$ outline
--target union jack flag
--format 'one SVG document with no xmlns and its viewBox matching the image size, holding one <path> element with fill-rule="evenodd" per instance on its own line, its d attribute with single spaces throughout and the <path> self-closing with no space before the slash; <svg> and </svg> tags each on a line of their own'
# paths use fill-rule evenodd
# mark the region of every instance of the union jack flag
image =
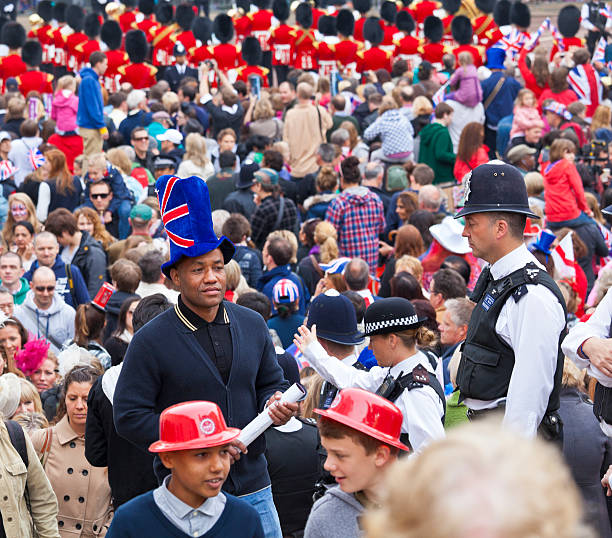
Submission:
<svg viewBox="0 0 612 538">
<path fill-rule="evenodd" d="M 175 183 L 181 179 L 173 175 L 167 183 L 162 199 L 160 200 L 158 191 L 158 200 L 160 207 L 163 224 L 169 239 L 179 247 L 188 248 L 195 244 L 193 239 L 186 239 L 169 229 L 169 225 L 181 218 L 189 215 L 189 209 L 187 203 L 182 204 L 176 207 L 169 207 L 168 203 L 175 185 Z"/>
<path fill-rule="evenodd" d="M 29 151 L 29 161 L 31 165 L 33 170 L 35 170 L 39 168 L 45 164 L 46 160 L 43 154 L 38 149 L 34 149 Z"/>
<path fill-rule="evenodd" d="M 605 51 L 607 44 L 605 37 L 601 37 L 593 54 L 592 62 L 600 62 L 605 63 Z"/>
<path fill-rule="evenodd" d="M 442 86 L 436 92 L 432 97 L 432 101 L 435 108 L 438 104 L 444 101 L 446 93 L 446 91 L 449 85 L 449 81 Z"/>
</svg>

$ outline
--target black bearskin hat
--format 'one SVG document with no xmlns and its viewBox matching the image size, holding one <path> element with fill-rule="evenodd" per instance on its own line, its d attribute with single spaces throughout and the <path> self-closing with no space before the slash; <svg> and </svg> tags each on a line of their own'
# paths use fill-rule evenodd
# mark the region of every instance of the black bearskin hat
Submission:
<svg viewBox="0 0 612 538">
<path fill-rule="evenodd" d="M 17 49 L 22 47 L 26 40 L 26 32 L 23 26 L 17 22 L 12 21 L 6 23 L 2 26 L 1 37 L 1 41 L 11 49 Z"/>
<path fill-rule="evenodd" d="M 510 25 L 510 18 L 511 4 L 510 0 L 498 0 L 493 13 L 495 23 L 500 27 Z"/>
<path fill-rule="evenodd" d="M 443 23 L 437 16 L 431 15 L 426 18 L 424 22 L 424 27 L 423 32 L 425 36 L 430 42 L 435 43 L 440 42 L 443 36 L 444 32 Z"/>
<path fill-rule="evenodd" d="M 155 12 L 156 21 L 162 24 L 166 24 L 170 23 L 173 19 L 174 15 L 174 9 L 171 3 L 164 2 L 160 2 L 156 7 Z"/>
<path fill-rule="evenodd" d="M 395 23 L 395 21 L 397 14 L 397 6 L 395 3 L 388 0 L 385 0 L 382 4 L 380 10 L 380 16 L 386 23 L 391 25 Z"/>
<path fill-rule="evenodd" d="M 196 16 L 191 5 L 186 3 L 178 5 L 176 9 L 176 21 L 183 31 L 187 31 L 191 29 L 192 24 Z"/>
<path fill-rule="evenodd" d="M 402 10 L 397 14 L 396 21 L 396 25 L 399 30 L 408 34 L 412 33 L 416 29 L 416 24 L 412 16 L 408 11 Z"/>
<path fill-rule="evenodd" d="M 153 14 L 155 10 L 155 0 L 138 0 L 138 9 L 143 15 L 147 16 Z"/>
<path fill-rule="evenodd" d="M 132 63 L 141 63 L 145 61 L 148 51 L 148 44 L 144 32 L 140 30 L 129 30 L 125 36 L 125 49 Z"/>
<path fill-rule="evenodd" d="M 49 0 L 41 0 L 37 7 L 37 14 L 46 22 L 50 22 L 53 18 L 53 3 Z"/>
<path fill-rule="evenodd" d="M 445 11 L 450 14 L 454 14 L 455 13 L 460 9 L 461 5 L 461 0 L 442 0 L 442 6 Z"/>
<path fill-rule="evenodd" d="M 578 33 L 580 26 L 580 11 L 575 5 L 566 5 L 559 12 L 557 20 L 557 25 L 560 33 L 567 38 L 573 37 Z"/>
<path fill-rule="evenodd" d="M 475 0 L 475 4 L 478 9 L 482 12 L 486 14 L 489 14 L 493 12 L 496 4 L 495 0 Z"/>
<path fill-rule="evenodd" d="M 101 28 L 101 39 L 107 46 L 111 50 L 116 50 L 121 47 L 122 35 L 122 31 L 119 23 L 114 20 L 108 20 L 104 22 Z"/>
<path fill-rule="evenodd" d="M 213 32 L 216 38 L 222 43 L 228 43 L 233 38 L 234 34 L 234 29 L 232 20 L 229 15 L 223 13 L 216 16 L 213 22 Z"/>
<path fill-rule="evenodd" d="M 60 23 L 64 23 L 66 20 L 66 14 L 67 4 L 63 2 L 59 2 L 54 4 L 53 9 L 53 18 Z"/>
<path fill-rule="evenodd" d="M 68 5 L 66 12 L 66 21 L 68 25 L 76 32 L 82 31 L 84 22 L 84 18 L 85 16 L 82 8 L 78 6 L 74 5 Z"/>
<path fill-rule="evenodd" d="M 313 17 L 312 10 L 310 6 L 307 2 L 301 2 L 297 7 L 295 13 L 295 18 L 297 23 L 303 28 L 310 28 L 313 24 Z"/>
<path fill-rule="evenodd" d="M 100 22 L 99 15 L 95 13 L 90 13 L 85 16 L 83 26 L 84 32 L 90 39 L 94 39 L 100 34 L 101 26 Z"/>
<path fill-rule="evenodd" d="M 194 21 L 192 25 L 192 31 L 196 39 L 200 40 L 204 44 L 208 43 L 211 37 L 212 33 L 212 22 L 209 18 L 205 17 L 197 17 Z"/>
<path fill-rule="evenodd" d="M 364 39 L 370 42 L 373 46 L 377 46 L 383 41 L 384 37 L 384 32 L 380 24 L 380 19 L 377 17 L 368 17 L 365 22 L 363 28 L 363 33 Z"/>
<path fill-rule="evenodd" d="M 512 24 L 520 28 L 529 28 L 531 21 L 531 15 L 529 7 L 518 0 L 512 4 L 510 12 L 510 19 Z"/>
<path fill-rule="evenodd" d="M 473 30 L 472 25 L 468 17 L 461 15 L 453 17 L 451 25 L 451 32 L 454 40 L 460 45 L 467 45 L 472 42 Z"/>
<path fill-rule="evenodd" d="M 336 24 L 337 32 L 342 35 L 347 37 L 352 35 L 354 31 L 355 20 L 352 12 L 348 9 L 341 9 L 338 13 L 336 19 Z"/>
<path fill-rule="evenodd" d="M 263 10 L 269 9 L 270 1 L 271 0 L 254 0 L 254 3 L 258 9 Z"/>
<path fill-rule="evenodd" d="M 250 66 L 254 66 L 261 65 L 262 61 L 262 53 L 261 46 L 257 38 L 253 37 L 246 37 L 243 42 L 242 47 L 241 53 L 242 57 L 246 63 Z"/>
<path fill-rule="evenodd" d="M 371 0 L 354 0 L 353 5 L 354 9 L 358 11 L 362 15 L 368 12 L 371 8 Z"/>
<path fill-rule="evenodd" d="M 43 52 L 41 44 L 35 40 L 29 40 L 24 43 L 22 48 L 21 55 L 22 60 L 29 66 L 36 67 L 40 66 L 42 62 L 42 58 Z"/>
<path fill-rule="evenodd" d="M 283 22 L 290 18 L 290 8 L 288 0 L 274 0 L 272 8 L 273 13 L 277 20 Z"/>
<path fill-rule="evenodd" d="M 318 30 L 322 35 L 327 36 L 333 36 L 337 35 L 336 21 L 335 17 L 328 15 L 324 15 L 319 18 L 318 23 Z"/>
</svg>

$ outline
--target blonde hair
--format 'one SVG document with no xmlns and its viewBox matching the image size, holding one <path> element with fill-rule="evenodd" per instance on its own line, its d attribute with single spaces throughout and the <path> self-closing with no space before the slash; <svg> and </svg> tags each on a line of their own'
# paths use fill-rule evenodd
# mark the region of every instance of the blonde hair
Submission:
<svg viewBox="0 0 612 538">
<path fill-rule="evenodd" d="M 307 395 L 301 406 L 300 415 L 304 418 L 315 418 L 313 411 L 313 409 L 317 408 L 319 404 L 319 399 L 324 379 L 319 374 L 315 373 L 303 380 L 302 383 L 307 389 Z"/>
<path fill-rule="evenodd" d="M 430 443 L 417 458 L 399 459 L 388 472 L 385 480 L 383 497 L 379 508 L 365 514 L 364 524 L 368 538 L 452 538 L 478 535 L 508 538 L 575 538 L 579 536 L 592 536 L 582 524 L 582 502 L 578 490 L 558 448 L 537 439 L 529 440 L 502 428 L 489 420 L 460 426 L 449 431 L 447 437 Z"/>
<path fill-rule="evenodd" d="M 180 108 L 180 101 L 177 94 L 173 92 L 166 92 L 162 97 L 162 104 L 165 110 L 170 114 L 174 114 L 178 112 Z"/>
<path fill-rule="evenodd" d="M 65 89 L 68 89 L 74 93 L 76 89 L 76 80 L 74 76 L 69 75 L 61 76 L 57 82 L 56 93 L 61 91 Z"/>
<path fill-rule="evenodd" d="M 280 141 L 276 142 L 272 145 L 272 149 L 281 153 L 283 157 L 283 160 L 285 163 L 290 161 L 290 150 L 289 145 L 287 142 Z"/>
<path fill-rule="evenodd" d="M 209 159 L 205 138 L 197 133 L 191 133 L 186 137 L 185 144 L 185 154 L 182 160 L 190 160 L 197 166 L 204 168 L 210 163 L 210 157 Z"/>
<path fill-rule="evenodd" d="M 291 265 L 297 263 L 297 259 L 298 241 L 296 235 L 292 231 L 286 230 L 275 230 L 268 234 L 265 242 L 268 242 L 275 238 L 281 238 L 286 240 L 290 243 L 292 250 L 292 255 L 290 261 Z"/>
<path fill-rule="evenodd" d="M 49 427 L 49 423 L 46 417 L 43 412 L 35 412 L 33 413 L 30 412 L 18 414 L 11 419 L 18 422 L 25 432 L 29 434 L 38 430 L 45 429 Z"/>
<path fill-rule="evenodd" d="M 256 102 L 253 112 L 253 119 L 254 121 L 270 119 L 274 117 L 274 110 L 271 103 L 270 99 L 266 96 L 261 96 L 263 97 Z"/>
<path fill-rule="evenodd" d="M 93 234 L 93 238 L 100 242 L 106 251 L 115 241 L 115 238 L 107 231 L 96 211 L 92 208 L 86 207 L 82 207 L 76 210 L 74 214 L 77 220 L 82 215 L 92 223 L 94 228 Z"/>
<path fill-rule="evenodd" d="M 38 392 L 35 386 L 29 381 L 24 378 L 19 378 L 20 385 L 21 389 L 20 404 L 22 404 L 27 401 L 32 401 L 34 405 L 35 411 L 37 413 L 43 413 L 42 403 Z"/>
<path fill-rule="evenodd" d="M 13 228 L 17 223 L 14 219 L 10 209 L 13 202 L 23 203 L 28 211 L 28 216 L 26 220 L 32 225 L 35 234 L 39 233 L 42 229 L 42 224 L 37 220 L 35 206 L 30 198 L 26 193 L 16 192 L 9 196 L 8 201 L 8 215 L 2 231 L 2 237 L 7 247 L 12 246 L 13 232 Z"/>
<path fill-rule="evenodd" d="M 107 161 L 106 154 L 102 152 L 98 153 L 90 154 L 87 159 L 87 163 L 88 169 L 93 168 L 101 171 L 105 171 L 107 166 Z"/>
<path fill-rule="evenodd" d="M 386 112 L 390 110 L 393 110 L 398 108 L 398 106 L 395 100 L 390 96 L 384 96 L 381 104 L 378 111 L 378 115 L 380 116 Z"/>
<path fill-rule="evenodd" d="M 416 97 L 413 102 L 412 110 L 415 117 L 422 115 L 431 114 L 433 111 L 433 107 L 431 101 L 426 97 L 421 95 Z"/>
<path fill-rule="evenodd" d="M 537 196 L 541 194 L 544 190 L 544 180 L 542 174 L 538 172 L 529 172 L 525 175 L 524 179 L 528 196 Z"/>
<path fill-rule="evenodd" d="M 462 66 L 467 66 L 472 65 L 474 64 L 474 60 L 472 54 L 469 52 L 465 51 L 460 53 L 459 53 L 458 57 L 459 65 Z"/>
<path fill-rule="evenodd" d="M 320 248 L 320 263 L 327 263 L 339 257 L 339 251 L 337 243 L 337 231 L 333 225 L 327 221 L 321 221 L 315 226 L 314 235 L 314 241 Z"/>
<path fill-rule="evenodd" d="M 240 267 L 235 260 L 230 260 L 225 266 L 226 282 L 226 286 L 228 290 L 234 291 L 238 286 L 240 282 L 240 278 L 242 275 Z"/>
<path fill-rule="evenodd" d="M 599 128 L 611 129 L 612 109 L 605 105 L 599 105 L 595 110 L 592 118 L 591 125 L 591 133 L 595 133 Z"/>
<path fill-rule="evenodd" d="M 396 260 L 395 269 L 395 275 L 403 271 L 407 272 L 416 278 L 418 282 L 422 284 L 423 273 L 424 273 L 422 265 L 419 259 L 415 257 L 407 255 L 403 255 L 398 259 Z"/>
<path fill-rule="evenodd" d="M 524 106 L 523 103 L 524 100 L 527 95 L 532 95 L 535 100 L 537 101 L 537 99 L 535 99 L 535 95 L 533 91 L 525 88 L 522 88 L 518 93 L 514 103 L 516 107 L 517 106 L 520 107 Z"/>
<path fill-rule="evenodd" d="M 565 387 L 576 388 L 585 394 L 585 384 L 586 370 L 581 370 L 569 359 L 565 356 L 562 377 L 562 386 Z"/>
<path fill-rule="evenodd" d="M 117 168 L 125 175 L 130 176 L 132 168 L 132 164 L 129 158 L 125 152 L 119 148 L 112 148 L 107 152 L 107 156 L 108 160 L 111 164 Z"/>
</svg>

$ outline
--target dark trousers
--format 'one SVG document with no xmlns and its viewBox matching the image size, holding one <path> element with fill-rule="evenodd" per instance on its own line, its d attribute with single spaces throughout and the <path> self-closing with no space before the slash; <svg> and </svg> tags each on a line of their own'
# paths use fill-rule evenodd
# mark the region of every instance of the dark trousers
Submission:
<svg viewBox="0 0 612 538">
<path fill-rule="evenodd" d="M 589 31 L 587 35 L 586 44 L 590 54 L 592 56 L 597 45 L 602 35 L 602 33 L 598 31 Z"/>
<path fill-rule="evenodd" d="M 276 77 L 276 85 L 280 85 L 282 82 L 286 81 L 288 72 L 289 72 L 289 66 L 281 65 L 276 65 L 274 66 L 274 70 Z"/>
<path fill-rule="evenodd" d="M 490 128 L 485 124 L 485 136 L 484 141 L 485 145 L 489 148 L 489 159 L 496 159 L 497 157 L 496 153 L 497 131 Z M 500 158 L 504 156 L 500 156 Z"/>
</svg>

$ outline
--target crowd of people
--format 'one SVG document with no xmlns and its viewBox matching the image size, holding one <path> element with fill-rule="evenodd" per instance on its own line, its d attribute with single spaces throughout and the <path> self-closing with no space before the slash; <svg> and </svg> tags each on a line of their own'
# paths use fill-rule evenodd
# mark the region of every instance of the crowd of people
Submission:
<svg viewBox="0 0 612 538">
<path fill-rule="evenodd" d="M 293 538 L 466 536 L 612 537 L 612 185 L 612 44 L 607 43 L 612 11 L 601 2 L 559 6 L 558 17 L 532 24 L 529 5 L 517 0 L 416 0 L 411 3 L 331 2 L 239 1 L 233 9 L 210 17 L 208 2 L 92 1 L 91 7 L 40 0 L 26 23 L 17 1 L 5 0 L 0 11 L 0 537 L 248 537 Z M 253 422 L 270 424 L 252 436 Z"/>
</svg>

